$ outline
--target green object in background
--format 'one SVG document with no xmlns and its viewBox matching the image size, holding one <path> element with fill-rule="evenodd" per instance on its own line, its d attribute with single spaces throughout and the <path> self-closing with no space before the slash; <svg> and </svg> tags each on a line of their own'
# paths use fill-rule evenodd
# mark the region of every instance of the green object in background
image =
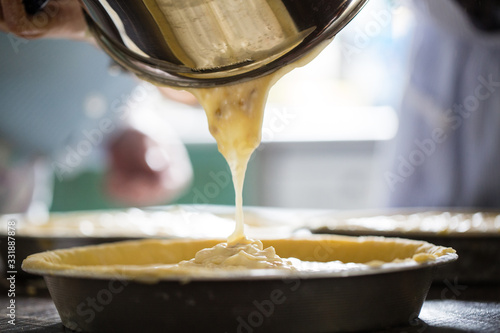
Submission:
<svg viewBox="0 0 500 333">
<path fill-rule="evenodd" d="M 230 170 L 223 156 L 219 153 L 215 144 L 206 144 L 204 145 L 191 145 L 187 147 L 193 168 L 194 176 L 193 184 L 186 194 L 177 200 L 178 203 L 191 204 L 234 204 L 234 190 L 232 182 Z"/>
<path fill-rule="evenodd" d="M 215 144 L 194 144 L 186 146 L 193 166 L 194 178 L 191 187 L 177 200 L 167 204 L 201 204 L 234 205 L 234 190 L 228 165 L 223 157 L 218 151 Z M 55 180 L 53 201 L 51 211 L 64 211 L 110 209 L 122 208 L 122 206 L 112 202 L 103 191 L 103 172 L 88 171 L 82 173 L 74 178 L 61 181 Z M 258 200 L 254 186 L 258 170 L 254 170 L 253 165 L 257 165 L 258 154 L 254 154 L 249 164 L 245 180 L 244 193 L 244 205 L 258 205 Z"/>
<path fill-rule="evenodd" d="M 51 211 L 64 211 L 87 210 L 112 208 L 119 207 L 113 204 L 106 198 L 102 184 L 103 174 L 96 172 L 84 172 L 73 178 L 62 181 L 56 180 L 54 186 L 53 203 L 52 201 Z"/>
</svg>

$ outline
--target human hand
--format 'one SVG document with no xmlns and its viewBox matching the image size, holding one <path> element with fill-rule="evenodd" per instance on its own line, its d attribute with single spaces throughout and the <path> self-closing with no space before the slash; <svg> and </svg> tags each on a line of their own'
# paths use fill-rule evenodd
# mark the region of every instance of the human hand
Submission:
<svg viewBox="0 0 500 333">
<path fill-rule="evenodd" d="M 195 105 L 199 105 L 197 100 L 195 96 L 189 92 L 184 90 L 180 90 L 167 87 L 157 87 L 157 88 L 164 97 L 166 97 L 171 100 L 188 105 L 194 106 Z"/>
<path fill-rule="evenodd" d="M 170 201 L 189 185 L 192 175 L 191 165 L 185 149 L 180 142 L 168 140 L 155 139 L 138 130 L 128 129 L 110 144 L 110 167 L 106 176 L 105 185 L 107 193 L 115 200 L 123 204 L 139 206 L 162 204 Z"/>
<path fill-rule="evenodd" d="M 43 38 L 41 37 L 52 38 L 85 39 L 87 26 L 84 17 L 81 5 L 78 0 L 50 0 L 45 7 L 34 15 L 28 15 L 25 10 L 23 0 L 0 0 L 0 30 L 11 33 L 23 38 L 30 39 Z"/>
</svg>

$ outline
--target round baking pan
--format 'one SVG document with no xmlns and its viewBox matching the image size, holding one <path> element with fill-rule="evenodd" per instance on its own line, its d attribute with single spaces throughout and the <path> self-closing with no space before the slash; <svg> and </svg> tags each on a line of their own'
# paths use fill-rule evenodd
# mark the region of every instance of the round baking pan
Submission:
<svg viewBox="0 0 500 333">
<path fill-rule="evenodd" d="M 314 234 L 331 234 L 353 236 L 369 236 L 400 237 L 409 239 L 420 240 L 443 246 L 454 248 L 460 256 L 459 260 L 439 270 L 434 278 L 435 282 L 454 283 L 458 280 L 465 284 L 500 284 L 500 225 L 490 225 L 482 231 L 480 222 L 475 228 L 460 228 L 461 219 L 466 219 L 477 214 L 488 216 L 499 216 L 500 212 L 491 212 L 452 209 L 438 210 L 429 210 L 421 209 L 400 211 L 390 210 L 367 213 L 358 212 L 328 213 L 316 217 L 316 221 L 312 221 L 310 229 Z M 401 227 L 405 222 L 414 223 L 422 214 L 427 217 L 446 215 L 454 218 L 455 227 L 451 230 L 444 230 L 432 231 L 419 229 L 417 221 L 416 226 L 404 231 Z M 383 226 L 377 223 L 379 216 L 387 220 L 393 218 L 398 220 L 398 227 Z M 366 219 L 362 227 L 355 220 L 359 218 Z M 373 218 L 373 224 L 369 223 L 369 218 Z"/>
<path fill-rule="evenodd" d="M 444 267 L 437 272 L 434 277 L 434 282 L 452 283 L 458 279 L 461 283 L 470 284 L 500 284 L 500 237 L 485 236 L 481 237 L 477 236 L 473 237 L 457 237 L 433 235 L 426 235 L 406 233 L 393 233 L 361 231 L 334 230 L 326 228 L 313 230 L 314 233 L 323 234 L 331 234 L 351 236 L 373 236 L 396 237 L 402 237 L 410 239 L 419 240 L 454 248 L 460 256 L 459 260 Z"/>
<path fill-rule="evenodd" d="M 32 254 L 52 250 L 146 238 L 176 238 L 188 236 L 192 238 L 225 237 L 233 231 L 234 225 L 227 218 L 219 217 L 212 213 L 216 211 L 225 217 L 229 216 L 230 207 L 220 206 L 208 206 L 198 207 L 194 205 L 174 206 L 153 207 L 141 209 L 133 208 L 118 210 L 77 211 L 53 213 L 45 217 L 31 217 L 21 214 L 0 215 L 0 274 L 14 269 L 7 269 L 8 243 L 7 227 L 8 221 L 15 221 L 15 267 L 17 271 L 17 278 L 21 280 L 39 278 L 20 269 L 22 260 Z"/>
<path fill-rule="evenodd" d="M 62 249 L 80 246 L 94 245 L 136 239 L 140 238 L 126 237 L 86 237 L 82 236 L 78 237 L 55 237 L 43 236 L 39 237 L 31 236 L 15 236 L 15 269 L 8 269 L 6 266 L 8 253 L 8 236 L 0 234 L 0 272 L 5 273 L 7 271 L 16 271 L 16 279 L 24 280 L 25 279 L 37 279 L 40 277 L 29 273 L 28 273 L 20 269 L 23 260 L 31 254 L 58 249 Z"/>
<path fill-rule="evenodd" d="M 430 262 L 396 265 L 388 268 L 372 269 L 354 272 L 317 272 L 261 274 L 179 277 L 166 277 L 155 280 L 139 280 L 122 275 L 109 276 L 86 274 L 72 270 L 45 268 L 33 264 L 33 259 L 27 258 L 29 272 L 43 275 L 57 309 L 65 326 L 73 330 L 87 332 L 154 332 L 158 331 L 179 332 L 342 332 L 382 330 L 389 327 L 411 324 L 419 314 L 436 270 L 442 265 L 456 260 L 456 253 L 447 253 Z M 110 253 L 111 245 L 93 247 L 91 258 L 99 258 L 103 266 L 113 265 L 113 260 L 100 255 L 105 252 Z M 313 249 L 300 246 L 304 256 L 319 254 Z M 265 246 L 273 245 L 280 254 L 274 242 L 286 242 L 295 240 L 267 240 Z M 55 252 L 57 258 L 71 258 L 62 250 Z M 123 265 L 124 255 L 117 255 L 116 264 Z M 117 243 L 118 247 L 141 242 L 145 241 Z M 384 242 L 384 238 L 377 238 L 374 243 L 376 248 L 379 241 Z M 373 255 L 363 250 L 363 257 Z M 94 259 L 89 259 L 89 265 L 95 265 Z M 342 245 L 335 250 L 342 252 Z M 134 258 L 133 265 L 140 264 Z M 145 247 L 144 254 L 151 248 Z M 331 253 L 323 248 L 323 253 Z M 342 239 L 354 239 L 349 236 Z M 299 251 L 297 247 L 293 251 Z"/>
</svg>

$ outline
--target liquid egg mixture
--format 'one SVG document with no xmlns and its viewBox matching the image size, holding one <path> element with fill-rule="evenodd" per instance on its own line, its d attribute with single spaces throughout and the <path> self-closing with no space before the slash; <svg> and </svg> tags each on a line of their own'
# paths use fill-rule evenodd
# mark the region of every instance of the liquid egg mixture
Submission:
<svg viewBox="0 0 500 333">
<path fill-rule="evenodd" d="M 309 54 L 297 62 L 280 69 L 272 74 L 237 84 L 210 88 L 189 89 L 189 91 L 196 96 L 206 113 L 210 132 L 216 140 L 220 152 L 226 160 L 231 170 L 235 193 L 235 214 L 236 226 L 234 231 L 228 238 L 227 243 L 219 245 L 215 248 L 201 251 L 190 263 L 215 265 L 220 266 L 242 266 L 253 268 L 257 265 L 263 267 L 290 267 L 275 252 L 273 248 L 263 249 L 261 242 L 247 239 L 244 230 L 243 200 L 242 195 L 245 175 L 248 163 L 252 154 L 259 145 L 261 141 L 262 124 L 267 97 L 270 89 L 281 77 L 293 69 L 304 65 L 311 61 L 328 43 L 324 42 Z"/>
</svg>

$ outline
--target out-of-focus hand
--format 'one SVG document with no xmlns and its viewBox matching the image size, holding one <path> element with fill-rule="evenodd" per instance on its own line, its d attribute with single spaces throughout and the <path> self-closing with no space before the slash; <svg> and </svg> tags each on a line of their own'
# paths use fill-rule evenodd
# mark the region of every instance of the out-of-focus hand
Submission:
<svg viewBox="0 0 500 333">
<path fill-rule="evenodd" d="M 50 0 L 44 8 L 34 15 L 28 15 L 25 10 L 22 0 L 0 0 L 0 30 L 11 33 L 23 38 L 29 39 L 42 38 L 42 37 L 53 38 L 84 39 L 87 27 L 79 0 Z"/>
<path fill-rule="evenodd" d="M 164 204 L 179 195 L 190 183 L 192 176 L 192 168 L 185 149 L 178 140 L 171 141 L 167 140 L 161 141 L 153 138 L 140 131 L 133 129 L 128 129 L 112 142 L 110 149 L 110 168 L 107 174 L 105 182 L 106 189 L 111 198 L 123 204 L 141 206 Z"/>
<path fill-rule="evenodd" d="M 174 101 L 188 105 L 198 105 L 198 102 L 195 96 L 189 92 L 184 90 L 180 90 L 167 87 L 158 87 L 158 89 L 162 95 Z"/>
</svg>

